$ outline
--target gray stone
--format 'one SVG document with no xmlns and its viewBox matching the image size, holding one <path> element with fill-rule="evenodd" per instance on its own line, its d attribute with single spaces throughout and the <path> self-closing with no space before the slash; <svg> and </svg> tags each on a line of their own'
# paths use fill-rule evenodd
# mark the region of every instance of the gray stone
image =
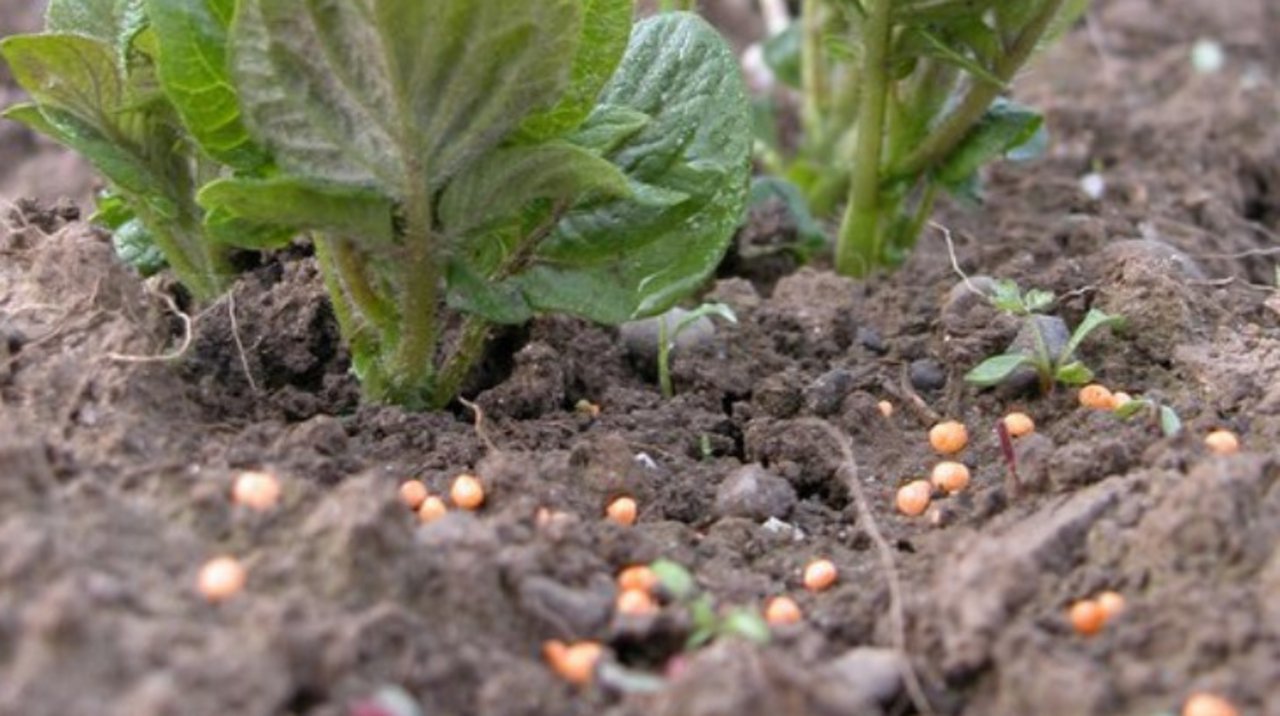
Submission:
<svg viewBox="0 0 1280 716">
<path fill-rule="evenodd" d="M 795 505 L 797 498 L 795 491 L 788 481 L 771 473 L 759 464 L 753 463 L 739 468 L 729 475 L 717 488 L 714 509 L 718 517 L 740 517 L 758 521 L 786 517 Z"/>
<path fill-rule="evenodd" d="M 909 376 L 914 389 L 922 391 L 934 391 L 942 389 L 946 383 L 946 375 L 941 365 L 933 359 L 926 358 L 913 361 L 909 367 Z"/>
<path fill-rule="evenodd" d="M 822 375 L 807 386 L 804 392 L 805 407 L 811 412 L 816 415 L 825 417 L 838 411 L 844 399 L 852 390 L 855 380 L 853 374 L 847 370 L 839 368 Z"/>
<path fill-rule="evenodd" d="M 859 647 L 851 650 L 820 668 L 820 677 L 814 680 L 817 700 L 828 710 L 835 713 L 863 713 L 868 706 L 886 705 L 895 699 L 903 689 L 902 671 L 906 665 L 904 657 L 897 651 L 883 648 Z"/>
</svg>

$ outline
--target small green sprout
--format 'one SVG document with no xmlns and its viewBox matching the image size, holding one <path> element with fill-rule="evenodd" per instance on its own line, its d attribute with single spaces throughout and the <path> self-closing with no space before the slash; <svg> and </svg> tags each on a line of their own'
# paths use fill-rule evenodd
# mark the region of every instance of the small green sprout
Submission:
<svg viewBox="0 0 1280 716">
<path fill-rule="evenodd" d="M 769 626 L 757 610 L 746 607 L 736 607 L 726 610 L 718 610 L 711 596 L 700 591 L 691 573 L 681 565 L 670 560 L 660 559 L 649 565 L 661 586 L 676 602 L 688 609 L 693 628 L 685 644 L 686 651 L 694 650 L 719 638 L 735 637 L 761 644 L 767 643 L 770 638 Z"/>
<path fill-rule="evenodd" d="M 670 354 L 680 334 L 704 317 L 717 316 L 730 323 L 734 324 L 738 323 L 736 315 L 728 305 L 721 303 L 704 303 L 681 317 L 672 328 L 668 328 L 668 319 L 665 315 L 658 321 L 659 331 L 658 367 L 660 388 L 663 396 L 669 400 L 675 394 L 670 372 Z"/>
<path fill-rule="evenodd" d="M 1035 289 L 1024 292 L 1011 279 L 997 282 L 994 294 L 989 298 L 993 306 L 1012 315 L 1023 318 L 1035 341 L 1033 352 L 1013 351 L 988 358 L 966 374 L 965 380 L 980 387 L 992 387 L 1008 379 L 1020 369 L 1030 366 L 1038 375 L 1042 391 L 1047 393 L 1059 382 L 1070 385 L 1082 385 L 1091 381 L 1095 373 L 1073 356 L 1077 349 L 1092 332 L 1105 326 L 1116 325 L 1123 321 L 1122 316 L 1113 316 L 1092 308 L 1073 332 L 1065 346 L 1055 354 L 1049 347 L 1038 320 L 1040 314 L 1055 301 L 1053 292 Z"/>
<path fill-rule="evenodd" d="M 1141 413 L 1146 413 L 1154 415 L 1165 437 L 1172 437 L 1178 434 L 1182 428 L 1182 421 L 1173 408 L 1169 406 L 1147 398 L 1134 398 L 1115 408 L 1113 413 L 1120 419 L 1127 420 Z"/>
</svg>

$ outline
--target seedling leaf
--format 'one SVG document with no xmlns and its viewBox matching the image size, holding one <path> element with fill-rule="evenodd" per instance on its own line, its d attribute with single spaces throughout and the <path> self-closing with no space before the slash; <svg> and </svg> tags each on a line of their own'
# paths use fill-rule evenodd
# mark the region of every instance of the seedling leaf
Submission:
<svg viewBox="0 0 1280 716">
<path fill-rule="evenodd" d="M 1061 356 L 1072 356 L 1089 334 L 1098 329 L 1105 326 L 1113 326 L 1123 322 L 1123 317 L 1109 315 L 1098 309 L 1091 309 L 1073 332 L 1067 345 L 1062 352 Z"/>
<path fill-rule="evenodd" d="M 1057 380 L 1069 385 L 1082 385 L 1088 383 L 1094 378 L 1094 372 L 1080 361 L 1074 361 L 1056 369 L 1054 376 Z M 1071 355 L 1067 353 L 1063 355 Z"/>
<path fill-rule="evenodd" d="M 1032 364 L 1031 358 L 1024 354 L 1004 354 L 988 358 L 967 373 L 965 377 L 966 381 L 982 387 L 988 387 L 996 385 L 1002 382 L 1020 368 Z"/>
<path fill-rule="evenodd" d="M 1139 412 L 1152 406 L 1150 401 L 1142 399 L 1133 399 L 1114 409 L 1114 414 L 1121 419 L 1127 419 L 1135 415 Z"/>
<path fill-rule="evenodd" d="M 154 239 L 140 220 L 134 218 L 115 228 L 112 235 L 113 247 L 120 260 L 138 270 L 141 275 L 149 276 L 158 272 L 166 266 L 165 258 L 155 245 Z"/>
<path fill-rule="evenodd" d="M 683 600 L 692 596 L 696 589 L 696 585 L 690 572 L 681 565 L 673 561 L 665 559 L 659 559 L 650 564 L 650 568 L 664 590 L 677 600 Z"/>
<path fill-rule="evenodd" d="M 747 608 L 736 608 L 729 611 L 723 618 L 721 630 L 725 635 L 736 636 L 755 643 L 762 644 L 768 643 L 771 635 L 768 625 L 761 615 L 754 610 Z"/>
<path fill-rule="evenodd" d="M 1039 289 L 1031 289 L 1026 292 L 1023 301 L 1025 310 L 1029 313 L 1034 313 L 1042 311 L 1050 306 L 1053 302 L 1056 295 L 1052 292 Z"/>
<path fill-rule="evenodd" d="M 1159 416 L 1161 428 L 1164 435 L 1168 437 L 1172 437 L 1180 432 L 1182 428 L 1182 423 L 1176 412 L 1169 406 L 1162 405 L 1159 410 Z"/>
</svg>

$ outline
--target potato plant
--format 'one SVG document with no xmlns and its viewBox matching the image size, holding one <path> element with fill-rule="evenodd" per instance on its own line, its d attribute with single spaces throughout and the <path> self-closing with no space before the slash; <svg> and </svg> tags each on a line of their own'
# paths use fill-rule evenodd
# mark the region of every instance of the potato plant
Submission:
<svg viewBox="0 0 1280 716">
<path fill-rule="evenodd" d="M 836 247 L 836 270 L 854 276 L 899 264 L 907 257 L 930 214 L 939 189 L 975 199 L 978 195 L 978 170 L 991 160 L 1015 151 L 1030 155 L 1043 140 L 1041 116 L 1002 97 L 1019 70 L 1050 39 L 1071 24 L 1086 8 L 1089 0 L 804 0 L 801 17 L 766 47 L 765 57 L 780 79 L 800 89 L 802 138 L 795 152 L 785 151 L 765 112 L 756 125 L 763 144 L 762 158 L 772 171 L 799 185 L 816 213 L 830 216 L 844 203 Z"/>
<path fill-rule="evenodd" d="M 160 257 L 199 300 L 216 298 L 232 278 L 231 251 L 277 249 L 302 236 L 313 245 L 342 331 L 368 398 L 418 407 L 439 406 L 451 399 L 481 353 L 492 323 L 520 323 L 541 312 L 566 312 L 609 324 L 663 312 L 699 284 L 718 263 L 742 214 L 749 174 L 749 111 L 735 59 L 716 31 L 691 13 L 664 14 L 633 26 L 631 0 L 101 0 L 52 0 L 45 33 L 7 38 L 0 49 L 34 101 L 5 113 L 84 153 L 109 181 L 111 196 L 105 221 L 131 240 L 130 256 Z M 450 346 L 445 327 L 458 324 Z"/>
</svg>

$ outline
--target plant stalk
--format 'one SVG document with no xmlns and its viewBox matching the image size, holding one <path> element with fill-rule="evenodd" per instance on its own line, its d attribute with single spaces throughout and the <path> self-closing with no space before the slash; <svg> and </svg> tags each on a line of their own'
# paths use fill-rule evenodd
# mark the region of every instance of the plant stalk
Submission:
<svg viewBox="0 0 1280 716">
<path fill-rule="evenodd" d="M 867 0 L 868 15 L 863 30 L 864 56 L 858 114 L 856 152 L 849 162 L 854 168 L 848 203 L 842 222 L 837 247 L 836 268 L 839 273 L 852 276 L 864 275 L 879 262 L 882 251 L 881 213 L 880 209 L 881 159 L 884 143 L 884 130 L 889 88 L 887 64 L 891 37 L 891 0 Z"/>
<path fill-rule="evenodd" d="M 430 402 L 433 392 L 435 352 L 439 337 L 439 262 L 436 251 L 431 197 L 425 189 L 416 190 L 405 202 L 404 264 L 399 268 L 399 339 L 388 362 L 388 370 L 395 384 L 391 398 L 397 402 L 413 407 L 424 402 Z"/>
<path fill-rule="evenodd" d="M 818 142 L 823 135 L 822 119 L 827 103 L 828 86 L 824 72 L 825 68 L 821 57 L 823 8 L 821 0 L 804 0 L 800 20 L 802 26 L 801 64 L 803 97 L 802 122 L 805 135 L 813 142 Z"/>
<path fill-rule="evenodd" d="M 453 350 L 444 363 L 435 382 L 431 399 L 432 408 L 444 408 L 461 389 L 463 383 L 482 354 L 490 333 L 490 323 L 478 315 L 472 314 L 465 319 Z"/>
</svg>

